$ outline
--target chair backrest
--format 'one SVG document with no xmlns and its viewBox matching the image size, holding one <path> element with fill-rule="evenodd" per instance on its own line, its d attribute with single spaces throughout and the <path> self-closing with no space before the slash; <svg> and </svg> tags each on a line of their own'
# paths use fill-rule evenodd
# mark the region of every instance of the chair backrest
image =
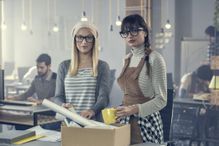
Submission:
<svg viewBox="0 0 219 146">
<path fill-rule="evenodd" d="M 13 62 L 4 62 L 4 74 L 5 76 L 10 75 L 11 75 L 14 69 L 15 65 L 15 63 Z"/>
<path fill-rule="evenodd" d="M 27 73 L 30 67 L 18 67 L 17 71 L 18 73 L 18 78 L 21 83 L 23 78 L 23 77 L 25 74 L 26 73 Z"/>
<path fill-rule="evenodd" d="M 0 70 L 0 99 L 4 99 L 4 70 Z"/>
<path fill-rule="evenodd" d="M 172 73 L 167 73 L 167 89 L 168 87 L 167 92 L 167 104 L 160 112 L 163 124 L 164 137 L 164 141 L 169 141 L 170 139 L 170 130 L 172 121 L 173 101 L 174 91 L 173 86 Z"/>
<path fill-rule="evenodd" d="M 110 72 L 110 90 L 109 94 L 111 92 L 113 85 L 114 82 L 116 78 L 115 75 L 116 69 L 111 69 Z M 96 115 L 96 120 L 99 121 L 103 122 L 103 120 L 101 112 Z"/>
<path fill-rule="evenodd" d="M 113 84 L 115 80 L 115 75 L 116 69 L 111 69 L 110 72 L 110 92 L 112 90 Z"/>
</svg>

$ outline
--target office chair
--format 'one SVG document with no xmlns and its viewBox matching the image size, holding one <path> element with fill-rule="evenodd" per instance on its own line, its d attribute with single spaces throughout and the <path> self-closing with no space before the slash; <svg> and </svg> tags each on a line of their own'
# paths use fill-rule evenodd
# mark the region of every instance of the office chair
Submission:
<svg viewBox="0 0 219 146">
<path fill-rule="evenodd" d="M 110 91 L 109 91 L 110 93 L 113 87 L 113 84 L 116 78 L 115 75 L 116 69 L 111 69 L 110 72 L 110 83 L 109 88 L 110 86 Z M 96 117 L 97 119 L 97 121 L 99 121 L 103 122 L 103 120 L 101 112 L 99 113 L 98 113 Z"/>
<path fill-rule="evenodd" d="M 110 92 L 111 92 L 113 85 L 113 84 L 115 80 L 115 75 L 116 69 L 111 69 L 110 72 Z"/>
<path fill-rule="evenodd" d="M 4 70 L 1 70 L 0 68 L 0 98 L 1 100 L 4 99 Z"/>
<path fill-rule="evenodd" d="M 26 72 L 27 74 L 27 70 L 28 71 L 30 67 L 18 67 L 17 69 L 19 82 L 22 82 L 23 77 L 25 74 Z"/>
<path fill-rule="evenodd" d="M 11 75 L 15 67 L 15 63 L 13 62 L 6 62 L 8 61 L 4 62 L 4 72 L 5 76 Z"/>
<path fill-rule="evenodd" d="M 170 132 L 172 120 L 173 106 L 173 99 L 174 93 L 172 77 L 172 73 L 167 73 L 167 105 L 160 111 L 161 117 L 163 124 L 164 140 L 164 141 L 167 145 L 168 146 L 172 146 L 174 143 L 175 142 L 171 141 L 171 134 Z"/>
</svg>

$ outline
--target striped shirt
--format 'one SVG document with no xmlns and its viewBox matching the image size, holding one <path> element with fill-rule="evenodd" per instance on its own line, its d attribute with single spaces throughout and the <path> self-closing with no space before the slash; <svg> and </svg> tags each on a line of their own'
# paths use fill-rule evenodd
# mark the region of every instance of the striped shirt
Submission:
<svg viewBox="0 0 219 146">
<path fill-rule="evenodd" d="M 90 109 L 95 103 L 95 96 L 96 82 L 96 77 L 93 77 L 92 74 L 92 69 L 90 68 L 82 68 L 84 69 L 79 69 L 77 75 L 72 77 L 68 74 L 67 74 L 64 82 L 65 86 L 66 99 L 66 103 L 71 103 L 75 109 L 77 113 L 79 113 L 84 110 Z"/>
<path fill-rule="evenodd" d="M 140 73 L 139 78 L 139 85 L 141 90 L 145 97 L 154 97 L 153 99 L 145 103 L 141 104 L 138 105 L 139 109 L 139 116 L 143 117 L 151 114 L 160 110 L 166 105 L 167 97 L 167 90 L 166 71 L 166 66 L 165 62 L 163 58 L 158 52 L 154 51 L 152 51 L 149 57 L 149 61 L 151 68 L 151 76 L 148 76 L 146 71 L 147 71 L 146 65 L 145 64 Z M 139 48 L 134 48 L 131 50 L 133 55 L 131 58 L 131 61 L 129 67 L 136 67 L 139 63 L 139 62 L 144 55 L 144 48 L 143 46 Z"/>
</svg>

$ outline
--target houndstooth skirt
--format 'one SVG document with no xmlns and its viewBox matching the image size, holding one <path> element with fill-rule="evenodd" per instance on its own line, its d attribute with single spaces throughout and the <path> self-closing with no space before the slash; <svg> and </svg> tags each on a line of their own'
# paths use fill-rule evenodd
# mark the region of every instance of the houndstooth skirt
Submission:
<svg viewBox="0 0 219 146">
<path fill-rule="evenodd" d="M 142 135 L 143 142 L 147 142 L 158 143 L 160 144 L 163 143 L 163 126 L 160 114 L 161 113 L 158 112 L 154 113 L 145 117 L 140 117 L 137 115 L 131 115 L 138 119 L 138 124 L 140 128 L 141 132 L 141 137 Z M 123 124 L 128 124 L 130 120 L 130 116 L 128 116 L 121 119 L 120 118 L 120 123 Z"/>
</svg>

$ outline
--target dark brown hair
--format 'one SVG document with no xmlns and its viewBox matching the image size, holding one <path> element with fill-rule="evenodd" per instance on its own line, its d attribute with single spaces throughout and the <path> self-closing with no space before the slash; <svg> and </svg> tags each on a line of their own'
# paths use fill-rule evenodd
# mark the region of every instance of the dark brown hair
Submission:
<svg viewBox="0 0 219 146">
<path fill-rule="evenodd" d="M 121 27 L 121 31 L 127 31 L 139 28 L 143 28 L 143 30 L 147 35 L 146 34 L 144 42 L 145 50 L 145 59 L 147 70 L 147 75 L 150 75 L 150 69 L 149 58 L 149 54 L 150 54 L 152 50 L 150 48 L 149 36 L 149 32 L 148 27 L 145 21 L 142 16 L 141 16 L 138 14 L 132 14 L 127 16 L 123 19 Z"/>
</svg>

